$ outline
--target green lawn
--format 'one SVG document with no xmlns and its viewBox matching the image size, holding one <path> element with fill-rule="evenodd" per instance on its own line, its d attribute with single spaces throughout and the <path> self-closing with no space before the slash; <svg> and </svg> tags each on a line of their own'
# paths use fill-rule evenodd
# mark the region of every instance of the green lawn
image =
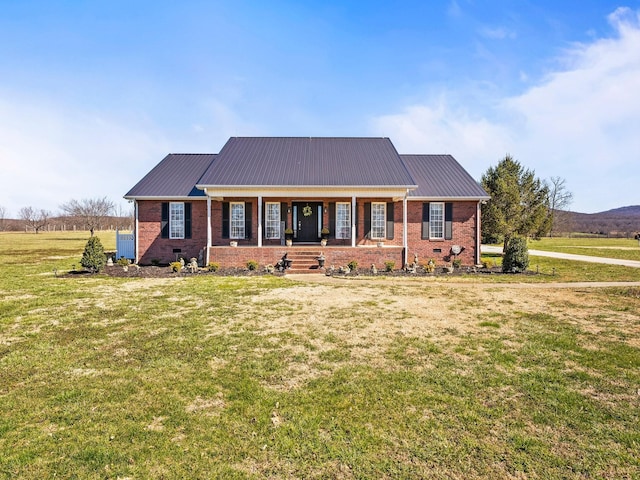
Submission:
<svg viewBox="0 0 640 480">
<path fill-rule="evenodd" d="M 543 238 L 539 240 L 533 240 L 529 241 L 529 248 L 540 250 L 583 255 L 596 256 L 640 261 L 640 246 L 638 241 L 633 239 L 609 238 L 571 238 Z"/>
<path fill-rule="evenodd" d="M 461 287 L 419 279 L 386 279 L 313 283 L 268 276 L 231 278 L 210 276 L 162 279 L 118 279 L 98 275 L 57 278 L 53 270 L 66 271 L 79 261 L 87 235 L 82 232 L 61 234 L 0 234 L 0 478 L 248 478 L 466 478 L 640 478 L 640 288 L 574 290 L 510 288 L 486 280 Z M 100 234 L 107 250 L 113 249 L 113 235 Z"/>
</svg>

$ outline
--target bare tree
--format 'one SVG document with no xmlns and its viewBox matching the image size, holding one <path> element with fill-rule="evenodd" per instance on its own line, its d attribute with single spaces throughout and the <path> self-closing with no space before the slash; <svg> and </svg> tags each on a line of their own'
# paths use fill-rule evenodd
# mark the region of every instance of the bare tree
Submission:
<svg viewBox="0 0 640 480">
<path fill-rule="evenodd" d="M 19 217 L 26 222 L 26 225 L 34 230 L 36 234 L 43 229 L 48 225 L 51 214 L 49 211 L 42 209 L 36 209 L 30 206 L 26 207 L 22 207 L 19 212 Z"/>
<path fill-rule="evenodd" d="M 555 176 L 545 181 L 548 191 L 549 216 L 551 221 L 551 227 L 549 231 L 550 238 L 555 230 L 556 231 L 565 222 L 570 218 L 566 211 L 573 200 L 573 193 L 567 190 L 565 178 Z"/>
<path fill-rule="evenodd" d="M 77 200 L 74 199 L 60 206 L 60 208 L 66 215 L 80 219 L 89 230 L 92 237 L 94 234 L 94 230 L 101 227 L 103 219 L 111 214 L 115 207 L 113 202 L 104 197 L 102 198 L 97 198 Z"/>
<path fill-rule="evenodd" d="M 4 206 L 0 205 L 0 231 L 3 231 L 4 229 L 5 220 L 6 214 L 6 210 Z"/>
</svg>

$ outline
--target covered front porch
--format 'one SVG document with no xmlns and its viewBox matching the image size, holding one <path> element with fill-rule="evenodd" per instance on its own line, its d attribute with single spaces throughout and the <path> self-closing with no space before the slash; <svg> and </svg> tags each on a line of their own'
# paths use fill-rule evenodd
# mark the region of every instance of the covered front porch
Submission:
<svg viewBox="0 0 640 480">
<path fill-rule="evenodd" d="M 255 188 L 227 190 L 205 188 L 207 203 L 207 263 L 215 262 L 225 266 L 243 266 L 251 259 L 262 265 L 274 265 L 285 255 L 324 255 L 327 265 L 341 266 L 356 260 L 361 267 L 375 265 L 379 268 L 387 261 L 392 262 L 399 268 L 406 263 L 407 241 L 407 189 L 391 188 L 360 188 L 355 196 L 352 188 L 305 188 L 269 189 L 262 187 L 258 195 Z M 322 240 L 329 242 L 324 247 Z"/>
</svg>

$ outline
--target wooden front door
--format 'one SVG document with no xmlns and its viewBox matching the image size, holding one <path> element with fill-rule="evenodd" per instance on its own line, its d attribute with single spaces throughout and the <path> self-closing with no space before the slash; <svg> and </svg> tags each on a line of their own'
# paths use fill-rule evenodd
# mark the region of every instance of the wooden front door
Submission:
<svg viewBox="0 0 640 480">
<path fill-rule="evenodd" d="M 293 204 L 293 221 L 296 232 L 294 237 L 294 241 L 299 242 L 319 242 L 320 238 L 320 232 L 321 226 L 319 225 L 321 220 L 322 203 L 316 202 L 297 202 Z"/>
</svg>

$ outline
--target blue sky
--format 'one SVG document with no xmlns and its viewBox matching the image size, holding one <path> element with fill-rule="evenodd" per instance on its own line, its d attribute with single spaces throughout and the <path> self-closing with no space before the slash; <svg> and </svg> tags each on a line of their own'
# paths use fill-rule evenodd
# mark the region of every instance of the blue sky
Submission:
<svg viewBox="0 0 640 480">
<path fill-rule="evenodd" d="M 492 1 L 469 0 L 427 1 L 160 1 L 0 1 L 0 205 L 13 217 L 23 205 L 55 211 L 67 200 L 106 196 L 126 207 L 120 197 L 169 152 L 218 152 L 229 136 L 389 136 L 400 153 L 452 153 L 476 179 L 508 153 L 542 178 L 561 176 L 574 194 L 573 211 L 594 212 L 640 203 L 640 0 Z"/>
</svg>

